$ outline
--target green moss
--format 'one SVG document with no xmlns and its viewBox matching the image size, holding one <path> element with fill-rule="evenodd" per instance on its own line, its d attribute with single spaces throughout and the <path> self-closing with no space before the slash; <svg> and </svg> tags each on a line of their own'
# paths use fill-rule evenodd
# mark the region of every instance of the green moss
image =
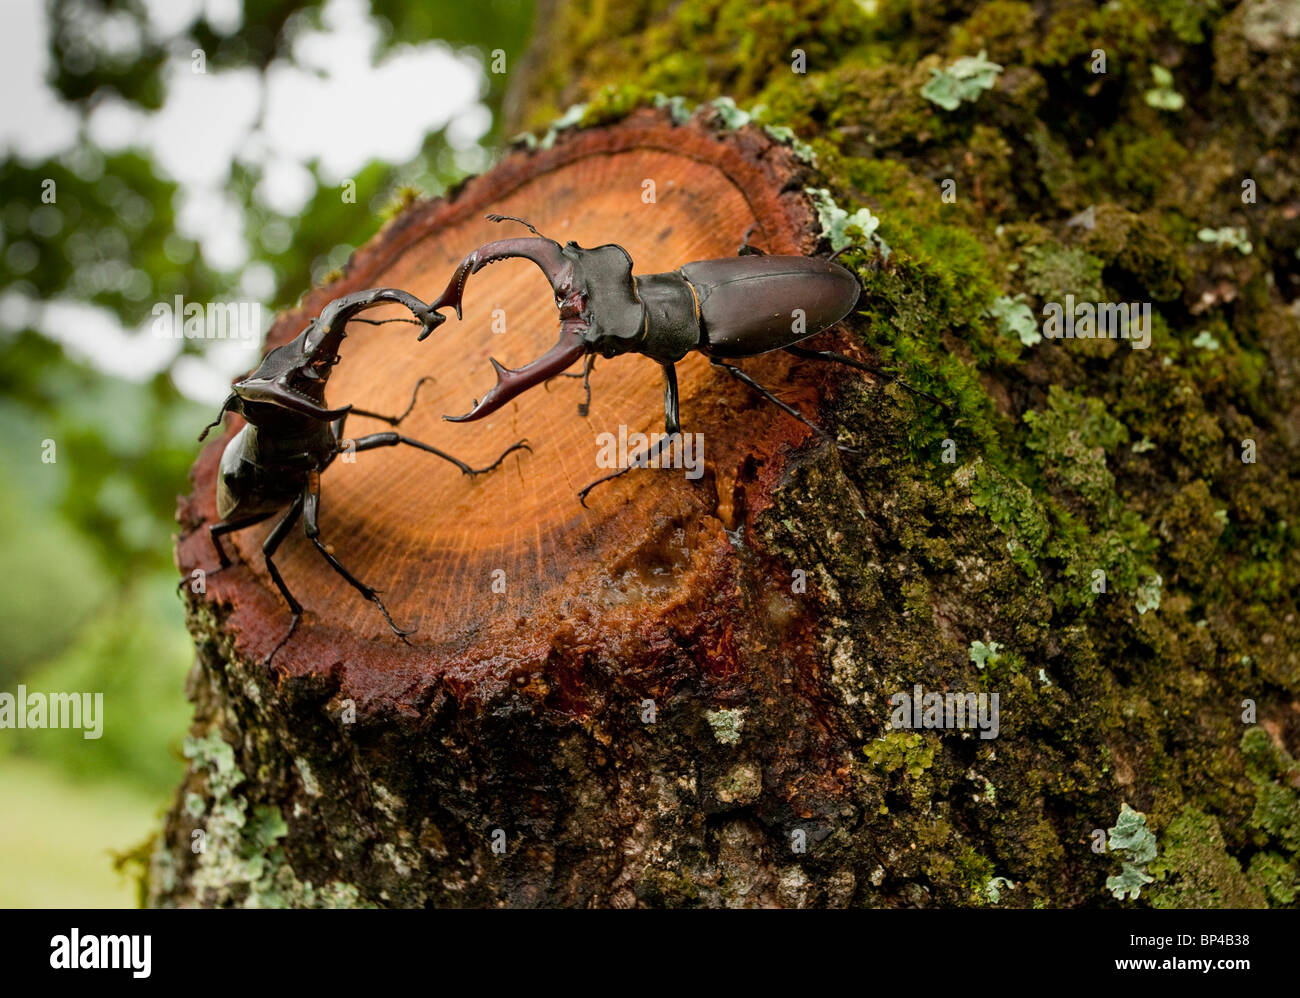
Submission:
<svg viewBox="0 0 1300 998">
<path fill-rule="evenodd" d="M 874 767 L 888 773 L 902 770 L 912 779 L 917 779 L 934 764 L 936 743 L 917 732 L 893 731 L 864 747 L 863 751 Z"/>
<path fill-rule="evenodd" d="M 971 465 L 962 467 L 953 477 L 954 482 L 969 489 L 970 500 L 975 508 L 985 513 L 1007 538 L 1007 548 L 1016 564 L 1030 576 L 1037 576 L 1039 572 L 1036 559 L 1044 552 L 1051 530 L 1049 518 L 1030 488 L 994 469 L 978 457 Z"/>
<path fill-rule="evenodd" d="M 1036 18 L 1032 5 L 1016 0 L 992 0 L 978 6 L 967 20 L 955 26 L 952 39 L 952 50 L 964 51 L 986 50 L 993 60 L 1005 63 L 1019 63 L 1025 61 L 1025 54 L 1037 41 L 1034 28 Z"/>
<path fill-rule="evenodd" d="M 1281 854 L 1274 852 L 1261 852 L 1252 857 L 1247 873 L 1249 881 L 1262 891 L 1269 900 L 1279 905 L 1292 905 L 1300 894 L 1300 871 L 1295 862 L 1288 862 Z"/>
<path fill-rule="evenodd" d="M 1218 820 L 1196 809 L 1187 809 L 1171 822 L 1164 836 L 1164 847 L 1160 857 L 1152 863 L 1150 870 L 1158 883 L 1150 892 L 1152 906 L 1158 908 L 1241 908 L 1266 906 L 1264 894 L 1244 874 L 1238 861 L 1228 853 Z"/>
<path fill-rule="evenodd" d="M 968 892 L 970 903 L 982 904 L 990 900 L 986 892 L 987 886 L 995 880 L 994 874 L 995 868 L 994 863 L 971 846 L 966 845 L 956 857 L 950 876 L 955 883 Z"/>
<path fill-rule="evenodd" d="M 1056 481 L 1095 508 L 1102 508 L 1115 498 L 1114 479 L 1106 464 L 1106 454 L 1128 439 L 1127 429 L 1107 411 L 1104 401 L 1065 391 L 1056 384 L 1049 389 L 1047 409 L 1025 413 L 1024 419 L 1030 430 L 1026 446 L 1042 455 L 1049 478 Z"/>
<path fill-rule="evenodd" d="M 1031 293 L 1046 301 L 1063 301 L 1067 293 L 1077 300 L 1094 302 L 1107 300 L 1102 280 L 1103 263 L 1099 258 L 1079 248 L 1062 246 L 1057 243 L 1025 247 L 1025 285 Z"/>
<path fill-rule="evenodd" d="M 1250 820 L 1251 826 L 1262 833 L 1260 842 L 1278 847 L 1293 860 L 1300 856 L 1300 793 L 1295 789 L 1300 783 L 1300 765 L 1283 749 L 1275 744 L 1263 728 L 1251 728 L 1243 735 L 1241 745 L 1247 764 L 1247 774 L 1255 789 L 1255 805 Z"/>
</svg>

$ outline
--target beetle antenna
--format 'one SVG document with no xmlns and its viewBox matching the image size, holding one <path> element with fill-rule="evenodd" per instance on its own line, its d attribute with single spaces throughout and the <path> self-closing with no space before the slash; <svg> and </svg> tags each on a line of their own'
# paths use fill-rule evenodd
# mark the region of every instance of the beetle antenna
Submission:
<svg viewBox="0 0 1300 998">
<path fill-rule="evenodd" d="M 512 221 L 517 222 L 525 226 L 538 237 L 545 238 L 532 224 L 525 220 L 515 216 L 496 214 L 487 214 L 485 219 L 495 222 Z"/>
<path fill-rule="evenodd" d="M 376 320 L 353 316 L 349 321 L 375 325 L 397 322 L 411 324 L 424 325 L 417 320 L 403 317 L 396 317 Z"/>
<path fill-rule="evenodd" d="M 212 429 L 222 424 L 226 413 L 230 408 L 237 396 L 233 392 L 223 403 L 216 418 L 206 426 L 203 429 L 198 438 L 199 441 L 203 441 Z"/>
</svg>

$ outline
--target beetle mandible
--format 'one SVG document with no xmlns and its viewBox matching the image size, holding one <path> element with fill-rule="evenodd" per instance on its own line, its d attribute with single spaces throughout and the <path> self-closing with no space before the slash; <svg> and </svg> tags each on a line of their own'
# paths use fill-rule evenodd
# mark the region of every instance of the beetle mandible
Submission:
<svg viewBox="0 0 1300 998">
<path fill-rule="evenodd" d="M 578 493 L 583 505 L 591 489 L 636 467 L 647 467 L 680 431 L 676 363 L 693 350 L 703 353 L 712 363 L 818 433 L 828 434 L 729 361 L 781 350 L 802 358 L 843 364 L 896 381 L 867 363 L 835 352 L 808 350 L 796 344 L 844 319 L 856 303 L 862 289 L 853 274 L 830 259 L 767 255 L 748 246 L 748 232 L 739 256 L 693 262 L 666 273 L 634 274 L 630 253 L 615 243 L 585 249 L 572 241 L 562 246 L 519 217 L 493 214 L 485 217 L 494 222 L 513 221 L 528 227 L 534 237 L 507 238 L 480 246 L 462 261 L 441 295 L 429 304 L 431 311 L 452 306 L 460 319 L 465 282 L 470 275 L 495 262 L 514 257 L 531 260 L 540 267 L 553 288 L 561 322 L 559 342 L 542 357 L 514 371 L 491 359 L 498 382 L 466 415 L 443 417 L 457 423 L 483 418 L 531 387 L 562 374 L 578 360 L 586 358 L 582 376 L 590 399 L 589 377 L 596 354 L 607 357 L 638 352 L 661 364 L 665 382 L 665 435 L 635 462 L 588 485 Z M 804 311 L 804 327 L 793 321 L 795 307 Z M 938 403 L 937 399 L 900 381 L 901 386 Z M 418 337 L 423 340 L 435 327 L 426 325 Z"/>
<path fill-rule="evenodd" d="M 200 441 L 232 411 L 243 416 L 247 423 L 227 444 L 221 457 L 216 492 L 218 522 L 208 528 L 222 570 L 231 564 L 219 537 L 259 523 L 288 508 L 261 546 L 267 570 L 293 614 L 289 630 L 266 658 L 267 664 L 296 631 L 304 611 L 274 564 L 274 554 L 301 516 L 305 522 L 305 534 L 333 570 L 380 610 L 392 631 L 404 642 L 411 631 L 398 627 L 375 590 L 355 577 L 322 542 L 319 529 L 320 475 L 338 454 L 404 444 L 431 453 L 455 465 L 464 474 L 473 476 L 496 469 L 510 452 L 530 447 L 522 440 L 510 446 L 489 467 L 477 469 L 437 448 L 392 431 L 380 432 L 345 441 L 343 430 L 348 415 L 370 417 L 397 427 L 413 409 L 421 386 L 432 378 L 421 378 L 416 384 L 406 411 L 390 417 L 349 405 L 329 409 L 323 393 L 349 321 L 377 324 L 396 321 L 419 324 L 425 334 L 446 319 L 409 293 L 395 289 L 377 287 L 332 300 L 292 341 L 267 353 L 255 371 L 234 384 L 216 419 L 203 430 Z M 361 311 L 390 302 L 406 306 L 417 318 L 369 320 L 357 317 Z"/>
</svg>

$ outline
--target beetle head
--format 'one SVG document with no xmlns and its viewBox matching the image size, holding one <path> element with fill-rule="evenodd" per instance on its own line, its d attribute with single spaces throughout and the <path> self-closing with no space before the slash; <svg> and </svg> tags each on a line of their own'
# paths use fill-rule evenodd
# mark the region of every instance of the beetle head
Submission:
<svg viewBox="0 0 1300 998">
<path fill-rule="evenodd" d="M 465 415 L 444 418 L 454 422 L 471 421 L 487 416 L 521 393 L 565 371 L 587 353 L 597 352 L 609 357 L 634 350 L 644 335 L 643 311 L 635 295 L 631 259 L 625 249 L 612 243 L 586 250 L 573 241 L 563 245 L 541 236 L 494 241 L 476 249 L 461 263 L 442 295 L 430 304 L 431 310 L 451 306 L 461 318 L 464 286 L 468 276 L 501 259 L 520 258 L 532 260 L 542 270 L 553 289 L 561 323 L 560 341 L 540 358 L 514 371 L 491 359 L 498 383 Z M 504 220 L 502 216 L 487 216 L 494 221 Z"/>
<path fill-rule="evenodd" d="M 351 408 L 329 409 L 324 406 L 324 391 L 331 369 L 339 361 L 338 348 L 344 336 L 342 322 L 327 328 L 316 318 L 294 340 L 269 352 L 253 372 L 232 386 L 242 414 L 256 425 L 259 414 L 270 414 L 269 409 L 286 410 L 327 422 L 343 415 Z"/>
<path fill-rule="evenodd" d="M 390 288 L 375 288 L 353 293 L 333 300 L 292 341 L 269 352 L 254 371 L 236 383 L 222 410 L 239 412 L 254 426 L 289 412 L 323 422 L 333 421 L 346 414 L 352 406 L 330 409 L 325 406 L 324 393 L 330 370 L 339 362 L 339 348 L 346 335 L 346 325 L 362 311 L 383 304 L 401 304 L 411 311 L 416 319 L 357 320 L 378 323 L 395 321 L 410 322 L 422 326 L 422 338 L 444 321 L 443 317 L 409 292 Z"/>
</svg>

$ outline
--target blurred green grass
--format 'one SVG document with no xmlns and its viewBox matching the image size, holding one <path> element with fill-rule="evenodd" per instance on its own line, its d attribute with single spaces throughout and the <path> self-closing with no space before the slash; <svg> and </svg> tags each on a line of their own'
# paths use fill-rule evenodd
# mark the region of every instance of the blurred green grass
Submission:
<svg viewBox="0 0 1300 998">
<path fill-rule="evenodd" d="M 140 790 L 131 782 L 103 781 L 92 783 L 70 777 L 60 765 L 34 759 L 10 757 L 0 765 L 0 800 L 4 801 L 0 830 L 0 907 L 101 908 L 132 907 L 137 905 L 137 887 L 130 875 L 113 870 L 113 854 L 130 851 L 156 830 L 162 805 L 156 795 Z"/>
</svg>

